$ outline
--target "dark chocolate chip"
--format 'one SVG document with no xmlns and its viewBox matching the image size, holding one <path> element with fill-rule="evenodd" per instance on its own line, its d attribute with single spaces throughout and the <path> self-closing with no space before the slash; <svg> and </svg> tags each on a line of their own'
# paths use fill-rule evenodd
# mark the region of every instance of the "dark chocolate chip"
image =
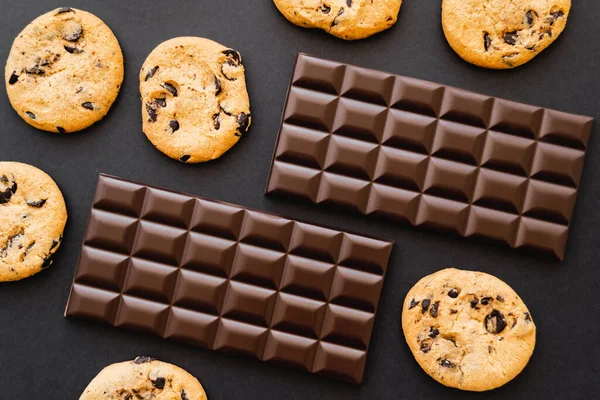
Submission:
<svg viewBox="0 0 600 400">
<path fill-rule="evenodd" d="M 189 400 L 189 398 L 188 398 L 186 393 L 185 390 L 182 389 L 181 392 L 181 400 Z"/>
<path fill-rule="evenodd" d="M 134 361 L 135 364 L 141 364 L 149 362 L 156 360 L 155 358 L 144 356 L 138 356 Z"/>
<path fill-rule="evenodd" d="M 517 32 L 508 32 L 503 35 L 504 42 L 510 45 L 515 45 L 517 40 L 518 36 Z"/>
<path fill-rule="evenodd" d="M 27 201 L 27 204 L 32 207 L 39 208 L 40 208 L 46 203 L 47 199 L 39 199 L 41 200 L 33 201 L 31 202 Z"/>
<path fill-rule="evenodd" d="M 485 326 L 486 330 L 490 333 L 498 334 L 504 330 L 506 326 L 506 320 L 504 316 L 501 312 L 497 310 L 493 310 L 492 312 L 485 317 Z"/>
<path fill-rule="evenodd" d="M 340 16 L 344 14 L 345 11 L 344 8 L 341 8 L 337 15 L 332 22 L 330 26 L 331 29 L 339 23 L 337 21 Z"/>
<path fill-rule="evenodd" d="M 83 32 L 81 25 L 78 25 L 73 31 L 62 36 L 65 40 L 70 42 L 74 42 L 78 41 L 81 37 Z"/>
<path fill-rule="evenodd" d="M 497 295 L 496 297 L 496 301 L 497 300 L 501 302 L 504 302 L 504 297 L 500 295 Z"/>
<path fill-rule="evenodd" d="M 21 257 L 21 258 L 23 261 L 26 257 L 29 251 L 35 246 L 36 242 L 34 240 L 33 242 L 29 244 L 27 248 L 25 250 Z"/>
<path fill-rule="evenodd" d="M 422 312 L 423 314 L 427 312 L 430 306 L 431 302 L 429 299 L 424 299 L 422 302 L 421 307 L 422 305 Z"/>
<path fill-rule="evenodd" d="M 346 0 L 346 3 L 348 7 L 351 7 L 352 5 L 352 0 Z"/>
<path fill-rule="evenodd" d="M 445 368 L 455 368 L 456 366 L 455 364 L 450 361 L 446 359 L 444 359 L 440 361 L 440 365 Z"/>
<path fill-rule="evenodd" d="M 73 54 L 79 54 L 83 53 L 83 50 L 77 48 L 72 46 L 64 46 L 64 48 L 68 53 Z"/>
<path fill-rule="evenodd" d="M 527 24 L 530 26 L 532 25 L 534 20 L 534 16 L 537 17 L 538 15 L 535 11 L 531 10 L 530 10 L 526 12 L 525 16 Z"/>
<path fill-rule="evenodd" d="M 220 123 L 219 114 L 214 114 L 212 118 L 213 118 L 213 121 L 215 129 L 218 130 L 220 129 Z"/>
<path fill-rule="evenodd" d="M 50 251 L 54 250 L 62 241 L 63 237 L 61 234 L 58 240 L 53 240 L 51 246 Z"/>
<path fill-rule="evenodd" d="M 241 62 L 241 58 L 240 54 L 236 51 L 231 49 L 227 49 L 222 52 L 227 58 L 227 63 L 230 65 L 235 66 L 239 66 Z"/>
<path fill-rule="evenodd" d="M 437 318 L 439 309 L 439 306 L 440 302 L 438 301 L 432 305 L 430 310 L 430 314 L 433 318 Z"/>
<path fill-rule="evenodd" d="M 69 7 L 62 7 L 57 10 L 56 15 L 69 12 L 75 12 Z"/>
<path fill-rule="evenodd" d="M 19 76 L 16 74 L 16 70 L 14 73 L 13 71 L 9 79 L 9 84 L 12 85 L 18 82 L 18 80 Z"/>
<path fill-rule="evenodd" d="M 27 111 L 26 113 L 30 118 L 35 120 L 36 118 L 35 114 L 31 113 L 33 112 Z"/>
<path fill-rule="evenodd" d="M 457 289 L 453 288 L 448 292 L 448 296 L 452 298 L 457 298 L 459 294 L 459 291 Z"/>
<path fill-rule="evenodd" d="M 215 75 L 214 80 L 215 78 L 215 84 L 216 90 L 215 95 L 217 96 L 222 92 L 222 88 L 221 83 L 217 77 Z"/>
<path fill-rule="evenodd" d="M 41 270 L 46 269 L 50 267 L 53 261 L 51 259 L 51 255 L 49 255 L 49 256 L 45 258 L 41 266 Z"/>
<path fill-rule="evenodd" d="M 431 352 L 432 344 L 432 340 L 430 339 L 426 339 L 420 342 L 420 350 L 424 353 L 428 353 L 430 350 Z"/>
<path fill-rule="evenodd" d="M 186 162 L 190 159 L 190 155 L 183 155 L 185 156 L 180 157 L 179 161 L 180 159 L 180 161 L 185 163 Z"/>
<path fill-rule="evenodd" d="M 412 299 L 409 306 L 409 310 L 417 306 L 418 305 L 420 301 L 415 301 L 415 299 Z"/>
<path fill-rule="evenodd" d="M 558 11 L 551 12 L 550 15 L 555 19 L 557 19 L 564 16 L 564 12 L 562 10 L 558 10 Z"/>
<path fill-rule="evenodd" d="M 493 350 L 492 346 L 488 346 L 488 353 L 491 354 Z"/>
<path fill-rule="evenodd" d="M 455 314 L 459 311 L 453 309 L 450 309 L 450 314 Z"/>
<path fill-rule="evenodd" d="M 478 302 L 479 302 L 477 298 L 474 299 L 470 301 L 471 308 L 475 308 L 478 304 Z"/>
<path fill-rule="evenodd" d="M 178 130 L 180 126 L 179 125 L 178 121 L 174 120 L 172 120 L 169 122 L 169 126 L 172 130 L 174 132 Z"/>
<path fill-rule="evenodd" d="M 329 14 L 331 10 L 331 7 L 330 7 L 326 5 L 322 5 L 320 8 L 321 12 L 325 14 Z"/>
<path fill-rule="evenodd" d="M 163 108 L 167 106 L 166 99 L 167 98 L 157 98 L 153 101 L 160 107 L 164 107 Z"/>
<path fill-rule="evenodd" d="M 437 328 L 431 327 L 430 330 L 430 332 L 428 336 L 431 338 L 434 338 L 438 336 L 439 334 L 439 330 Z"/>
<path fill-rule="evenodd" d="M 34 65 L 36 66 L 26 68 L 25 71 L 27 74 L 38 75 L 44 75 L 45 73 L 45 71 L 38 65 Z"/>
<path fill-rule="evenodd" d="M 484 305 L 488 305 L 490 301 L 492 301 L 494 300 L 490 297 L 485 297 L 481 299 L 481 304 Z"/>
<path fill-rule="evenodd" d="M 250 115 L 246 114 L 242 112 L 237 116 L 238 130 L 239 132 L 243 133 L 247 132 L 250 121 Z"/>
<path fill-rule="evenodd" d="M 89 110 L 94 110 L 95 108 L 93 103 L 89 102 L 84 102 L 83 104 L 82 102 L 82 107 L 83 107 Z"/>
<path fill-rule="evenodd" d="M 146 110 L 149 116 L 149 122 L 155 122 L 157 119 L 157 112 L 155 107 L 153 103 L 146 103 Z"/>
<path fill-rule="evenodd" d="M 145 78 L 145 81 L 147 81 L 154 76 L 157 71 L 158 71 L 159 67 L 160 66 L 155 66 L 149 71 L 148 72 Z"/>
<path fill-rule="evenodd" d="M 178 95 L 178 92 L 176 88 L 172 85 L 168 83 L 164 83 L 162 86 L 172 95 L 175 97 L 179 96 Z"/>
<path fill-rule="evenodd" d="M 524 313 L 525 319 L 525 321 L 529 322 L 531 321 L 531 317 L 529 313 L 530 312 L 526 312 Z"/>
<path fill-rule="evenodd" d="M 58 133 L 66 133 L 66 130 L 62 127 L 56 127 Z"/>
<path fill-rule="evenodd" d="M 151 380 L 153 386 L 159 389 L 163 389 L 165 385 L 165 378 L 161 377 L 160 377 L 155 380 Z"/>
<path fill-rule="evenodd" d="M 484 47 L 486 52 L 488 51 L 491 46 L 491 39 L 490 35 L 486 32 L 484 34 Z"/>
</svg>

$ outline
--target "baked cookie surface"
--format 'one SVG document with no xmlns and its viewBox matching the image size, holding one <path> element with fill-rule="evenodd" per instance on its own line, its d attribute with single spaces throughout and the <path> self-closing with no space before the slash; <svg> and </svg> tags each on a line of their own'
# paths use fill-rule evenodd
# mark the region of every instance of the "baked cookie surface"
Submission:
<svg viewBox="0 0 600 400">
<path fill-rule="evenodd" d="M 143 64 L 140 74 L 140 90 L 142 101 L 143 132 L 157 149 L 170 157 L 182 162 L 195 163 L 208 161 L 218 158 L 238 142 L 243 133 L 247 132 L 251 122 L 249 99 L 246 87 L 244 67 L 239 53 L 208 39 L 193 37 L 181 37 L 166 41 L 154 49 Z"/>
<path fill-rule="evenodd" d="M 536 328 L 530 313 L 521 299 L 507 284 L 495 277 L 481 272 L 445 269 L 423 278 L 411 288 L 404 302 L 402 316 L 402 326 L 406 341 L 416 360 L 426 373 L 443 385 L 469 391 L 484 391 L 499 387 L 510 381 L 523 370 L 534 350 L 536 338 Z"/>
<path fill-rule="evenodd" d="M 25 164 L 14 162 L 0 162 L 0 281 L 16 281 L 30 276 L 52 265 L 51 256 L 59 249 L 67 217 L 67 211 L 61 191 L 55 183 L 47 174 L 35 167 Z"/>
<path fill-rule="evenodd" d="M 350 40 L 362 39 L 387 29 L 395 24 L 403 0 L 274 0 L 276 7 L 288 20 L 296 25 L 307 28 L 319 28 L 339 38 Z"/>
<path fill-rule="evenodd" d="M 529 61 L 555 41 L 565 28 L 571 5 L 571 0 L 442 0 L 442 25 L 447 41 L 456 53 L 466 61 L 479 66 L 496 69 L 504 69 L 516 67 Z"/>
<path fill-rule="evenodd" d="M 118 41 L 110 29 L 99 18 L 85 11 L 67 7 L 63 7 L 42 15 L 33 21 L 18 35 L 12 46 L 5 69 L 5 79 L 8 96 L 13 107 L 27 123 L 39 129 L 52 132 L 74 132 L 85 128 L 102 119 L 107 113 L 118 95 L 123 79 L 124 72 L 123 57 Z"/>
<path fill-rule="evenodd" d="M 147 399 L 166 400 L 206 400 L 207 398 L 203 388 L 198 380 L 186 371 L 176 366 L 147 357 L 137 357 L 134 361 L 130 361 L 113 364 L 106 367 L 91 381 L 81 396 L 80 400 L 114 400 L 118 399 L 127 400 Z"/>
</svg>

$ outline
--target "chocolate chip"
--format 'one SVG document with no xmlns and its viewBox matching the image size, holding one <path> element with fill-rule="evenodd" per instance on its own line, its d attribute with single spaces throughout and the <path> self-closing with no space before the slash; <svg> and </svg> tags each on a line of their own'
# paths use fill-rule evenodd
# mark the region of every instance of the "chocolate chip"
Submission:
<svg viewBox="0 0 600 400">
<path fill-rule="evenodd" d="M 453 309 L 450 309 L 450 314 L 455 314 L 459 311 Z"/>
<path fill-rule="evenodd" d="M 182 389 L 181 392 L 181 400 L 189 400 L 189 399 L 186 394 L 185 390 Z"/>
<path fill-rule="evenodd" d="M 430 330 L 430 332 L 428 336 L 431 338 L 434 338 L 438 336 L 439 334 L 439 330 L 437 328 L 431 327 Z"/>
<path fill-rule="evenodd" d="M 178 121 L 174 120 L 172 120 L 169 122 L 169 126 L 172 130 L 174 132 L 178 130 L 180 126 L 179 125 Z"/>
<path fill-rule="evenodd" d="M 415 301 L 415 299 L 412 299 L 409 306 L 409 310 L 417 306 L 420 302 L 421 301 Z"/>
<path fill-rule="evenodd" d="M 488 353 L 491 354 L 493 350 L 492 346 L 488 346 Z"/>
<path fill-rule="evenodd" d="M 179 161 L 180 159 L 180 161 L 185 163 L 186 162 L 190 159 L 190 155 L 183 155 L 185 156 L 180 157 Z"/>
<path fill-rule="evenodd" d="M 551 12 L 550 15 L 555 19 L 557 19 L 564 16 L 564 12 L 562 10 L 558 10 L 558 11 Z"/>
<path fill-rule="evenodd" d="M 491 45 L 491 39 L 490 35 L 486 32 L 484 34 L 484 47 L 486 52 L 488 51 Z"/>
<path fill-rule="evenodd" d="M 525 17 L 527 23 L 530 27 L 532 25 L 534 20 L 534 16 L 537 17 L 538 15 L 535 11 L 531 10 L 530 10 L 526 12 Z"/>
<path fill-rule="evenodd" d="M 63 237 L 64 236 L 60 235 L 58 240 L 53 240 L 51 246 L 50 251 L 54 250 L 62 241 Z"/>
<path fill-rule="evenodd" d="M 149 122 L 155 122 L 157 119 L 157 112 L 155 107 L 153 103 L 146 103 L 146 110 L 149 116 Z"/>
<path fill-rule="evenodd" d="M 62 7 L 58 9 L 55 15 L 56 15 L 69 12 L 75 12 L 69 7 Z"/>
<path fill-rule="evenodd" d="M 339 23 L 337 21 L 340 16 L 344 14 L 345 11 L 344 8 L 341 8 L 337 15 L 332 22 L 330 26 L 331 29 Z"/>
<path fill-rule="evenodd" d="M 421 307 L 422 305 L 422 313 L 425 314 L 428 310 L 430 306 L 431 302 L 429 299 L 424 299 L 422 302 Z"/>
<path fill-rule="evenodd" d="M 213 118 L 213 121 L 215 129 L 218 130 L 220 129 L 220 123 L 219 114 L 214 114 L 212 118 Z"/>
<path fill-rule="evenodd" d="M 89 102 L 84 102 L 83 104 L 82 102 L 82 107 L 83 107 L 89 110 L 94 110 L 95 108 L 93 103 Z"/>
<path fill-rule="evenodd" d="M 160 377 L 155 380 L 151 380 L 153 386 L 159 389 L 163 389 L 165 385 L 165 378 L 161 377 Z"/>
<path fill-rule="evenodd" d="M 457 289 L 453 288 L 448 292 L 448 296 L 452 298 L 457 298 L 459 294 L 459 291 Z"/>
<path fill-rule="evenodd" d="M 445 368 L 455 368 L 456 366 L 455 364 L 450 361 L 446 359 L 444 359 L 440 361 L 440 365 Z"/>
<path fill-rule="evenodd" d="M 141 364 L 149 362 L 156 360 L 155 358 L 144 356 L 138 356 L 134 361 L 135 364 Z"/>
<path fill-rule="evenodd" d="M 477 307 L 479 300 L 478 302 L 478 298 L 476 298 L 470 301 L 471 308 L 473 308 Z"/>
<path fill-rule="evenodd" d="M 79 54 L 83 53 L 83 50 L 72 46 L 64 46 L 64 48 L 68 53 L 73 54 Z"/>
<path fill-rule="evenodd" d="M 162 86 L 172 95 L 175 97 L 179 96 L 178 95 L 178 92 L 176 88 L 172 85 L 168 83 L 164 83 Z"/>
<path fill-rule="evenodd" d="M 17 188 L 16 182 L 12 182 L 11 186 L 6 187 L 6 189 L 2 191 L 0 191 L 0 204 L 4 204 L 9 202 L 13 194 L 16 192 Z M 8 179 L 5 175 L 1 175 L 0 179 L 3 183 L 8 185 L 9 181 Z"/>
<path fill-rule="evenodd" d="M 26 257 L 29 251 L 35 246 L 36 242 L 34 240 L 33 242 L 29 244 L 27 248 L 25 250 L 21 257 L 21 260 L 24 260 Z"/>
<path fill-rule="evenodd" d="M 71 42 L 75 42 L 79 40 L 82 35 L 83 31 L 81 25 L 77 25 L 70 33 L 64 33 L 63 38 L 67 41 Z"/>
<path fill-rule="evenodd" d="M 438 301 L 432 305 L 430 310 L 430 314 L 433 318 L 437 318 L 439 309 L 439 306 L 440 302 Z"/>
<path fill-rule="evenodd" d="M 44 75 L 45 73 L 45 71 L 38 65 L 34 65 L 36 66 L 26 68 L 25 71 L 27 74 L 38 75 Z"/>
<path fill-rule="evenodd" d="M 515 45 L 517 40 L 518 36 L 517 32 L 508 32 L 503 35 L 504 42 L 510 45 Z"/>
<path fill-rule="evenodd" d="M 331 10 L 331 7 L 330 7 L 326 5 L 322 5 L 320 9 L 324 14 L 329 14 Z"/>
<path fill-rule="evenodd" d="M 26 113 L 30 118 L 35 120 L 36 118 L 35 114 L 31 113 L 33 112 L 27 111 L 26 112 Z"/>
<path fill-rule="evenodd" d="M 504 330 L 506 326 L 506 320 L 504 316 L 501 312 L 497 310 L 493 310 L 492 312 L 485 317 L 485 326 L 486 330 L 490 333 L 498 334 Z"/>
<path fill-rule="evenodd" d="M 155 66 L 148 72 L 145 78 L 145 81 L 147 81 L 155 75 L 155 73 L 159 70 L 159 66 Z"/>
<path fill-rule="evenodd" d="M 227 63 L 230 65 L 235 66 L 239 66 L 241 62 L 241 58 L 240 54 L 236 51 L 231 49 L 227 49 L 222 52 L 227 58 Z"/>
<path fill-rule="evenodd" d="M 492 301 L 494 300 L 490 297 L 485 297 L 481 299 L 481 304 L 484 305 L 488 305 L 490 301 Z"/>
<path fill-rule="evenodd" d="M 216 90 L 215 95 L 217 96 L 222 92 L 222 88 L 221 83 L 217 77 L 215 75 L 214 80 L 215 78 L 215 84 Z"/>
<path fill-rule="evenodd" d="M 164 107 L 163 108 L 167 106 L 166 99 L 167 98 L 157 98 L 153 101 L 160 107 Z"/>
<path fill-rule="evenodd" d="M 19 76 L 16 74 L 16 70 L 14 73 L 13 71 L 9 79 L 9 84 L 12 85 L 18 82 L 18 80 Z"/>
<path fill-rule="evenodd" d="M 496 297 L 496 301 L 497 300 L 501 302 L 504 302 L 504 297 L 500 295 L 497 295 Z"/>
<path fill-rule="evenodd" d="M 432 344 L 432 340 L 430 339 L 426 339 L 420 342 L 420 350 L 424 353 L 428 353 L 430 350 L 431 352 Z"/>
<path fill-rule="evenodd" d="M 37 208 L 40 208 L 46 203 L 47 199 L 41 199 L 36 201 L 30 202 L 28 201 L 26 202 L 29 206 Z"/>
<path fill-rule="evenodd" d="M 250 121 L 250 115 L 248 115 L 242 112 L 237 116 L 238 130 L 239 132 L 243 133 L 247 132 Z"/>
<path fill-rule="evenodd" d="M 352 5 L 352 0 L 346 0 L 346 3 L 348 7 L 351 7 Z"/>
<path fill-rule="evenodd" d="M 530 322 L 532 321 L 530 320 L 532 320 L 530 315 L 529 312 L 525 312 L 524 315 L 525 317 L 525 321 Z"/>
<path fill-rule="evenodd" d="M 49 256 L 45 258 L 41 266 L 41 270 L 46 269 L 50 267 L 53 261 L 51 259 L 51 255 L 49 255 Z"/>
</svg>

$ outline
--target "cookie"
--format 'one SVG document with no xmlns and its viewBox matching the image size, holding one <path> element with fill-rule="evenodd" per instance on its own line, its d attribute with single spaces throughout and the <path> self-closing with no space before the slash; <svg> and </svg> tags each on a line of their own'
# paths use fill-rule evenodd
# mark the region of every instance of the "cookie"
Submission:
<svg viewBox="0 0 600 400">
<path fill-rule="evenodd" d="M 296 25 L 307 28 L 319 28 L 339 38 L 347 40 L 354 40 L 366 38 L 389 28 L 395 24 L 403 0 L 274 0 L 276 7 L 289 21 Z"/>
<path fill-rule="evenodd" d="M 238 142 L 243 133 L 247 132 L 251 122 L 250 106 L 245 79 L 245 72 L 241 57 L 238 52 L 207 39 L 195 37 L 179 37 L 167 41 L 161 44 L 152 51 L 142 66 L 140 74 L 140 88 L 142 103 L 143 132 L 157 149 L 170 157 L 182 162 L 193 163 L 204 162 L 218 158 Z"/>
<path fill-rule="evenodd" d="M 29 24 L 15 39 L 6 64 L 5 77 L 8 96 L 13 107 L 27 123 L 41 130 L 63 133 L 79 131 L 102 119 L 107 113 L 118 95 L 123 79 L 124 71 L 123 58 L 119 43 L 110 29 L 97 17 L 87 12 L 67 7 L 63 7 L 42 15 Z"/>
<path fill-rule="evenodd" d="M 402 327 L 406 341 L 416 360 L 426 373 L 443 385 L 468 391 L 484 391 L 499 387 L 510 381 L 523 370 L 534 350 L 536 338 L 536 328 L 530 313 L 521 299 L 507 284 L 495 277 L 481 272 L 446 269 L 423 278 L 409 291 L 404 302 L 402 316 Z"/>
<path fill-rule="evenodd" d="M 159 361 L 149 357 L 138 357 L 133 361 L 122 362 L 110 365 L 103 369 L 89 384 L 81 396 L 79 400 L 100 400 L 123 399 L 127 400 L 144 399 L 179 400 L 206 400 L 207 396 L 198 380 L 186 371 L 174 365 Z"/>
<path fill-rule="evenodd" d="M 504 69 L 516 67 L 529 61 L 555 41 L 565 28 L 571 5 L 571 0 L 442 0 L 442 25 L 447 41 L 456 53 L 465 60 L 478 66 L 496 69 Z"/>
<path fill-rule="evenodd" d="M 21 280 L 49 267 L 52 263 L 51 257 L 60 247 L 63 233 L 67 218 L 67 211 L 62 194 L 55 182 L 45 173 L 37 168 L 29 165 L 16 162 L 0 162 L 0 282 Z"/>
</svg>

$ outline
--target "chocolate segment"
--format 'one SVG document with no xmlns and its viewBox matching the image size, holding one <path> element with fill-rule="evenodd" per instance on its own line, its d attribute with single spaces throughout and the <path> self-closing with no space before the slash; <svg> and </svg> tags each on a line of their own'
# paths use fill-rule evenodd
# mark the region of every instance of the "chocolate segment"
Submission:
<svg viewBox="0 0 600 400">
<path fill-rule="evenodd" d="M 362 381 L 374 320 L 393 243 L 279 217 L 275 215 L 101 175 L 95 196 L 79 262 L 66 311 L 66 316 L 94 319 L 119 327 L 135 330 L 216 350 L 246 355 L 265 361 L 289 365 L 312 372 L 355 382 Z"/>
<path fill-rule="evenodd" d="M 341 210 L 356 212 L 467 237 L 489 239 L 513 247 L 550 253 L 559 259 L 563 257 L 592 123 L 592 118 L 532 106 L 433 83 L 299 54 L 283 116 L 266 193 L 295 197 Z M 511 42 L 521 39 L 507 32 L 505 39 Z M 484 46 L 493 46 L 481 33 Z M 505 62 L 511 62 L 513 55 L 507 53 Z"/>
</svg>

